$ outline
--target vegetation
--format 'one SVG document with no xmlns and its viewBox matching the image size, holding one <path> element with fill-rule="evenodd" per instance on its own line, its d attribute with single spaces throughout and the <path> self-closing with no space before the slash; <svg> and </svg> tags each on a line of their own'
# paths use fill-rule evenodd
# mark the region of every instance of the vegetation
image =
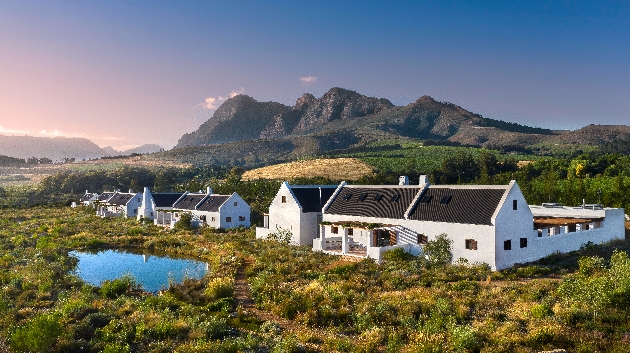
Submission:
<svg viewBox="0 0 630 353">
<path fill-rule="evenodd" d="M 590 244 L 571 254 L 552 256 L 539 262 L 500 272 L 490 272 L 487 266 L 474 264 L 447 265 L 441 260 L 432 263 L 399 251 L 386 252 L 386 263 L 378 265 L 368 260 L 351 263 L 301 247 L 254 239 L 253 229 L 222 231 L 205 228 L 190 230 L 167 230 L 128 219 L 98 219 L 89 208 L 33 208 L 0 210 L 0 348 L 4 343 L 14 351 L 49 352 L 223 352 L 254 351 L 269 352 L 328 351 L 351 352 L 528 352 L 561 348 L 577 352 L 623 352 L 630 347 L 628 260 L 629 241 L 620 241 L 603 246 Z M 77 260 L 67 255 L 70 249 L 119 248 L 137 249 L 200 259 L 209 263 L 210 272 L 200 280 L 188 279 L 157 295 L 142 292 L 128 276 L 104 283 L 98 288 L 86 284 L 72 273 Z M 255 312 L 239 307 L 237 283 L 243 270 L 257 308 Z M 448 242 L 436 240 L 434 253 L 448 255 Z"/>
</svg>

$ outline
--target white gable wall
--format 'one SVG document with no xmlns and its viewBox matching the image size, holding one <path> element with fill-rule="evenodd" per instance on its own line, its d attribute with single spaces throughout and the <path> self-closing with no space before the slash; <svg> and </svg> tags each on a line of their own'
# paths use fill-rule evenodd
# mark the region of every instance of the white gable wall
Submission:
<svg viewBox="0 0 630 353">
<path fill-rule="evenodd" d="M 494 245 L 495 257 L 495 270 L 501 270 L 510 267 L 515 264 L 539 259 L 533 242 L 537 236 L 537 232 L 533 228 L 533 215 L 518 185 L 514 181 L 510 181 L 510 185 L 499 206 L 498 210 L 494 215 L 492 220 L 496 228 L 496 241 Z M 527 238 L 527 247 L 520 248 L 520 238 Z M 511 250 L 504 250 L 504 242 L 510 239 L 511 246 Z M 516 210 L 514 210 L 514 201 L 516 201 Z"/>
<path fill-rule="evenodd" d="M 303 233 L 301 225 L 302 223 L 302 215 L 301 208 L 298 202 L 287 183 L 283 182 L 280 187 L 278 192 L 272 201 L 269 210 L 269 227 L 268 234 L 277 232 L 278 228 L 291 231 L 292 234 L 291 243 L 299 245 L 309 245 L 301 240 Z M 305 237 L 311 236 L 308 234 L 304 234 Z M 281 202 L 284 197 L 285 203 Z M 315 229 L 313 234 L 317 234 Z"/>
<path fill-rule="evenodd" d="M 242 226 L 243 227 L 248 227 L 251 225 L 250 218 L 250 207 L 237 193 L 233 193 L 219 208 L 219 214 L 220 228 L 230 228 Z M 227 220 L 228 216 L 231 220 L 229 223 Z M 239 220 L 239 217 L 243 217 L 243 220 Z M 211 220 L 207 217 L 207 221 Z"/>
</svg>

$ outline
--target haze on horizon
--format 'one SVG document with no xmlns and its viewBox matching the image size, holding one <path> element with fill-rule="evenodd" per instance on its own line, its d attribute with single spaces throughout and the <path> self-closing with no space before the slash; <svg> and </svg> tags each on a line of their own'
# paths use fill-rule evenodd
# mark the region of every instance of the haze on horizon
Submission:
<svg viewBox="0 0 630 353">
<path fill-rule="evenodd" d="M 480 1 L 454 2 L 431 1 L 409 2 L 349 1 L 285 2 L 118 1 L 98 2 L 25 0 L 0 2 L 0 134 L 85 137 L 102 146 L 110 145 L 120 150 L 151 142 L 170 149 L 182 134 L 196 129 L 229 97 L 242 92 L 260 101 L 277 101 L 291 106 L 306 91 L 318 97 L 335 85 L 406 106 L 423 95 L 454 103 L 489 118 L 554 129 L 574 129 L 590 124 L 628 124 L 630 116 L 630 48 L 627 44 L 630 33 L 630 2 L 600 1 L 589 2 L 531 1 L 512 4 Z"/>
</svg>

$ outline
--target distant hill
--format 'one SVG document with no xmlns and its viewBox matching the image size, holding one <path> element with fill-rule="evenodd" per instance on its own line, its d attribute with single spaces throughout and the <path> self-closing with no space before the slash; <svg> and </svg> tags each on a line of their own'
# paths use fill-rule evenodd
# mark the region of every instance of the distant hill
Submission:
<svg viewBox="0 0 630 353">
<path fill-rule="evenodd" d="M 303 178 L 322 177 L 334 180 L 356 180 L 364 176 L 372 175 L 373 168 L 360 160 L 353 158 L 335 158 L 333 159 L 317 159 L 292 162 L 273 165 L 251 170 L 245 172 L 242 177 L 243 180 L 267 179 L 284 180 L 289 180 L 297 178 Z"/>
<path fill-rule="evenodd" d="M 56 137 L 52 138 L 44 137 L 20 136 L 10 136 L 0 135 L 0 154 L 12 157 L 26 159 L 31 157 L 42 158 L 48 158 L 54 161 L 58 161 L 67 158 L 85 159 L 102 157 L 105 153 L 100 147 L 89 140 L 84 138 L 76 138 Z"/>
<path fill-rule="evenodd" d="M 46 137 L 20 136 L 12 136 L 0 135 L 0 155 L 23 159 L 27 159 L 33 157 L 38 158 L 48 158 L 54 161 L 61 161 L 67 158 L 74 158 L 78 160 L 99 158 L 106 156 L 129 155 L 134 153 L 141 154 L 159 152 L 164 150 L 161 146 L 153 144 L 147 144 L 123 151 L 118 151 L 110 146 L 102 148 L 86 138 Z"/>
</svg>

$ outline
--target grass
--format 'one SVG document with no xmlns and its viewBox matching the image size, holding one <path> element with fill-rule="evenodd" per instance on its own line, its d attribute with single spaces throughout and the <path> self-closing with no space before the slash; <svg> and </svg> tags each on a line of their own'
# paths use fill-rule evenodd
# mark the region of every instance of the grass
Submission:
<svg viewBox="0 0 630 353">
<path fill-rule="evenodd" d="M 372 174 L 372 167 L 357 159 L 353 158 L 335 158 L 333 159 L 312 159 L 274 165 L 247 171 L 242 176 L 243 180 L 267 179 L 276 180 L 290 180 L 298 178 L 304 178 L 321 177 L 333 180 L 356 180 L 364 176 Z"/>
<path fill-rule="evenodd" d="M 628 307 L 598 307 L 597 316 L 587 307 L 570 305 L 557 291 L 566 277 L 577 270 L 577 261 L 585 256 L 601 256 L 605 267 L 614 249 L 630 250 L 629 241 L 620 241 L 603 246 L 591 245 L 571 254 L 556 254 L 537 263 L 491 274 L 486 266 L 429 266 L 413 257 L 393 256 L 382 266 L 368 260 L 349 264 L 336 257 L 314 252 L 305 247 L 296 247 L 254 239 L 253 229 L 230 230 L 219 233 L 209 228 L 192 230 L 171 231 L 125 219 L 99 219 L 86 209 L 54 208 L 1 209 L 0 216 L 0 346 L 5 343 L 15 351 L 112 351 L 147 352 L 185 351 L 248 352 L 296 351 L 383 352 L 530 352 L 560 348 L 573 352 L 621 352 L 630 349 Z M 124 277 L 100 288 L 92 287 L 71 274 L 76 261 L 66 253 L 73 248 L 112 248 L 153 249 L 162 253 L 207 261 L 210 272 L 200 280 L 189 279 L 158 296 L 134 290 Z M 262 320 L 238 308 L 233 296 L 236 273 L 246 260 L 250 264 L 245 271 L 257 308 L 290 321 L 292 330 L 282 329 L 273 322 Z"/>
</svg>

